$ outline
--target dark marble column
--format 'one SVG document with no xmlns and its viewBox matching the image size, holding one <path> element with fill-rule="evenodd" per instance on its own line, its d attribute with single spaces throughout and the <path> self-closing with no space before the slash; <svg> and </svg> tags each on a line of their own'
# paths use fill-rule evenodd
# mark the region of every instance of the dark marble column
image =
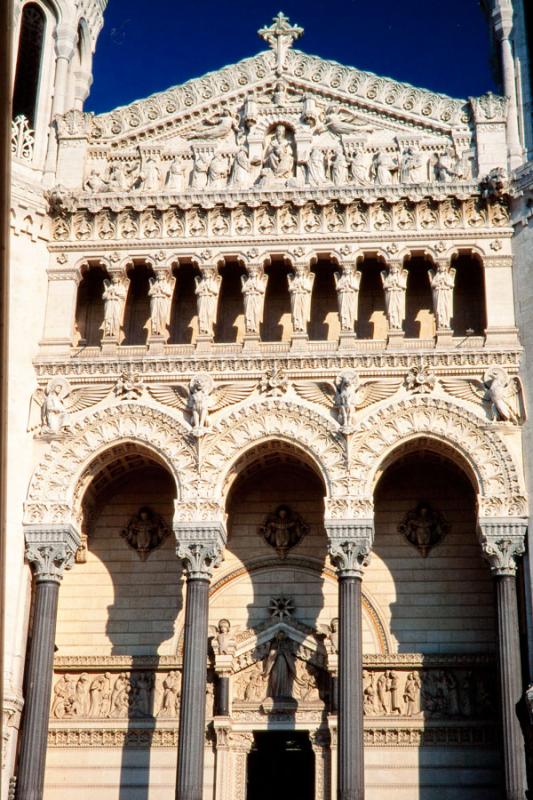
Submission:
<svg viewBox="0 0 533 800">
<path fill-rule="evenodd" d="M 219 675 L 218 680 L 217 714 L 220 716 L 229 716 L 229 686 L 230 678 L 226 675 Z"/>
<path fill-rule="evenodd" d="M 527 786 L 525 763 L 524 743 L 516 707 L 522 695 L 518 614 L 516 588 L 516 559 L 523 554 L 526 525 L 523 520 L 511 518 L 507 520 L 480 520 L 481 542 L 484 556 L 488 560 L 496 582 L 500 685 L 503 733 L 502 740 L 504 755 L 505 779 L 505 800 L 524 800 Z"/>
<path fill-rule="evenodd" d="M 329 538 L 329 552 L 331 560 L 337 568 L 339 583 L 339 639 L 338 668 L 338 749 L 337 800 L 364 800 L 364 738 L 363 733 L 362 646 L 361 587 L 364 566 L 367 564 L 373 538 L 373 526 L 370 520 L 343 522 L 327 522 L 326 527 Z"/>
<path fill-rule="evenodd" d="M 26 557 L 32 566 L 35 577 L 33 622 L 26 669 L 26 689 L 21 734 L 21 745 L 16 788 L 17 800 L 41 800 L 43 793 L 52 680 L 53 674 L 53 661 L 59 586 L 64 570 L 72 565 L 79 538 L 73 529 L 67 527 L 64 531 L 44 530 L 26 532 Z"/>
<path fill-rule="evenodd" d="M 197 527 L 191 524 L 184 528 L 175 529 L 178 544 L 177 553 L 182 560 L 187 577 L 187 587 L 182 682 L 180 708 L 176 800 L 203 800 L 203 786 L 205 731 L 205 717 L 208 639 L 208 603 L 209 583 L 212 571 L 221 558 L 223 539 L 219 527 L 206 527 L 205 523 Z"/>
</svg>

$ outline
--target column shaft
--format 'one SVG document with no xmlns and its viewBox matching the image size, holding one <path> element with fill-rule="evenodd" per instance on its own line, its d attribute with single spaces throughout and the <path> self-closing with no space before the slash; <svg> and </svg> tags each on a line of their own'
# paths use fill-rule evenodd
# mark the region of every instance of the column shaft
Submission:
<svg viewBox="0 0 533 800">
<path fill-rule="evenodd" d="M 203 786 L 206 688 L 207 668 L 208 614 L 208 598 L 209 582 L 207 578 L 188 578 L 186 603 L 183 668 L 179 729 L 179 744 L 176 795 L 176 800 L 202 800 Z"/>
<path fill-rule="evenodd" d="M 338 800 L 363 800 L 364 796 L 363 709 L 361 684 L 362 676 L 361 591 L 361 579 L 353 576 L 344 576 L 339 576 L 339 663 L 338 686 L 338 787 L 337 794 Z"/>
<path fill-rule="evenodd" d="M 520 666 L 520 652 L 518 628 L 518 615 L 515 577 L 511 575 L 501 575 L 496 578 L 497 590 L 500 678 L 503 725 L 503 741 L 505 772 L 505 800 L 524 800 L 526 787 L 524 743 L 516 711 L 516 707 L 522 692 Z"/>
<path fill-rule="evenodd" d="M 17 780 L 17 800 L 41 800 L 43 793 L 45 766 L 53 668 L 53 662 L 59 583 L 55 581 L 43 581 L 35 583 L 35 600 L 32 633 L 26 679 L 25 706 L 22 724 L 21 751 Z"/>
<path fill-rule="evenodd" d="M 218 679 L 218 688 L 217 711 L 218 716 L 229 716 L 229 676 L 221 675 Z"/>
</svg>

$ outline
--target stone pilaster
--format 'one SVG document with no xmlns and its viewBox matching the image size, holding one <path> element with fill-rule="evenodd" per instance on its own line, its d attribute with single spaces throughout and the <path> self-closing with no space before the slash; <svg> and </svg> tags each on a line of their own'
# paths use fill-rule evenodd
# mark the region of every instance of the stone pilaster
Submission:
<svg viewBox="0 0 533 800">
<path fill-rule="evenodd" d="M 311 743 L 315 758 L 315 800 L 332 800 L 330 781 L 330 748 L 329 750 L 330 739 L 329 730 L 317 730 L 310 734 Z"/>
<path fill-rule="evenodd" d="M 230 736 L 231 747 L 233 758 L 233 775 L 232 792 L 231 796 L 232 800 L 247 800 L 246 796 L 247 776 L 247 757 L 252 748 L 254 740 L 253 733 L 247 732 L 233 732 Z"/>
<path fill-rule="evenodd" d="M 203 788 L 205 722 L 205 699 L 207 668 L 208 626 L 208 601 L 209 583 L 213 570 L 221 560 L 226 535 L 222 525 L 214 522 L 188 523 L 175 525 L 178 558 L 182 559 L 187 578 L 187 584 L 182 684 L 180 707 L 179 736 L 176 795 L 176 800 L 202 800 Z"/>
<path fill-rule="evenodd" d="M 216 739 L 216 761 L 215 784 L 215 800 L 226 800 L 232 796 L 232 755 L 230 747 L 231 725 L 229 719 L 214 719 L 214 727 Z"/>
<path fill-rule="evenodd" d="M 338 800 L 364 800 L 363 707 L 363 697 L 360 679 L 362 672 L 362 634 L 361 589 L 363 570 L 368 562 L 373 540 L 373 520 L 369 519 L 326 521 L 325 525 L 329 540 L 328 545 L 330 558 L 336 567 L 339 581 L 339 645 L 338 668 L 338 751 L 337 792 Z"/>
<path fill-rule="evenodd" d="M 518 518 L 501 519 L 479 519 L 480 538 L 483 554 L 489 564 L 496 583 L 499 655 L 505 777 L 505 800 L 524 800 L 527 783 L 526 778 L 524 743 L 516 710 L 516 706 L 522 695 L 518 614 L 515 576 L 518 558 L 524 553 L 525 534 L 527 526 L 526 520 Z"/>
<path fill-rule="evenodd" d="M 66 265 L 59 265 L 48 271 L 48 284 L 43 338 L 42 345 L 44 352 L 53 352 L 58 350 L 62 352 L 71 347 L 73 339 L 78 287 L 81 279 L 81 272 L 79 268 Z"/>
<path fill-rule="evenodd" d="M 17 779 L 17 800 L 41 800 L 43 793 L 49 714 L 50 707 L 54 648 L 59 587 L 64 571 L 72 566 L 80 540 L 79 533 L 70 525 L 55 526 L 30 526 L 25 530 L 26 558 L 31 565 L 35 578 L 33 623 L 26 672 L 26 691 L 22 727 L 20 757 Z"/>
</svg>

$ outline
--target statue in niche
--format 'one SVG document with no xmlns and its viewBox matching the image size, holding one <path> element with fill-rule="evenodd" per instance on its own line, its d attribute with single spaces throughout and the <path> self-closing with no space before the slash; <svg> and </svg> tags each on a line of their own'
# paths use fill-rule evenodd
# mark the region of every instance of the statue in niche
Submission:
<svg viewBox="0 0 533 800">
<path fill-rule="evenodd" d="M 341 272 L 335 272 L 334 277 L 337 294 L 340 320 L 342 331 L 353 333 L 358 311 L 358 296 L 361 278 L 361 272 L 356 270 L 355 267 L 350 265 L 343 268 Z"/>
<path fill-rule="evenodd" d="M 321 186 L 326 183 L 325 162 L 324 152 L 319 147 L 313 147 L 311 150 L 306 163 L 306 171 L 307 183 L 313 186 Z"/>
<path fill-rule="evenodd" d="M 462 177 L 460 167 L 460 163 L 456 155 L 455 149 L 451 146 L 443 153 L 438 154 L 434 163 L 434 172 L 436 180 L 442 182 L 449 182 Z"/>
<path fill-rule="evenodd" d="M 150 331 L 152 336 L 164 336 L 168 333 L 167 328 L 170 317 L 170 309 L 175 280 L 168 273 L 166 269 L 156 269 L 156 276 L 149 279 L 149 289 L 148 293 L 150 300 Z"/>
<path fill-rule="evenodd" d="M 392 183 L 394 173 L 398 172 L 399 164 L 397 156 L 391 156 L 384 152 L 378 151 L 373 158 L 370 167 L 370 177 L 376 184 L 385 185 Z"/>
<path fill-rule="evenodd" d="M 222 188 L 226 185 L 228 174 L 228 163 L 226 157 L 219 153 L 214 155 L 214 156 L 210 162 L 207 175 L 207 186 L 212 189 L 218 189 Z"/>
<path fill-rule="evenodd" d="M 295 333 L 306 333 L 307 324 L 310 320 L 311 304 L 311 294 L 315 277 L 306 266 L 296 264 L 294 273 L 290 273 L 287 277 L 291 302 L 291 310 L 293 329 Z"/>
<path fill-rule="evenodd" d="M 161 175 L 160 170 L 154 157 L 149 157 L 140 172 L 135 182 L 134 187 L 142 190 L 143 191 L 156 191 L 159 189 L 161 181 Z"/>
<path fill-rule="evenodd" d="M 194 158 L 193 167 L 190 178 L 190 184 L 192 189 L 204 189 L 207 185 L 208 175 L 208 171 L 212 156 L 211 153 L 207 153 L 199 151 L 194 152 Z"/>
<path fill-rule="evenodd" d="M 417 179 L 417 172 L 422 164 L 422 158 L 415 148 L 411 146 L 405 149 L 401 156 L 399 166 L 399 179 L 400 183 L 415 183 Z"/>
<path fill-rule="evenodd" d="M 381 273 L 382 282 L 385 293 L 385 302 L 387 317 L 390 329 L 395 330 L 401 330 L 403 321 L 405 317 L 405 308 L 408 271 L 404 269 L 396 262 L 391 262 L 388 272 L 383 270 Z"/>
<path fill-rule="evenodd" d="M 417 548 L 425 559 L 431 549 L 441 541 L 448 532 L 450 527 L 441 513 L 433 509 L 429 503 L 420 502 L 415 509 L 408 512 L 398 527 L 398 532 Z"/>
<path fill-rule="evenodd" d="M 348 183 L 349 177 L 349 165 L 345 154 L 342 148 L 337 150 L 336 149 L 331 165 L 331 178 L 335 186 L 340 186 Z"/>
<path fill-rule="evenodd" d="M 231 631 L 231 625 L 228 619 L 224 619 L 220 619 L 216 627 L 212 629 L 212 647 L 215 655 L 232 655 L 235 650 L 236 644 L 234 635 Z"/>
<path fill-rule="evenodd" d="M 171 533 L 168 528 L 160 516 L 148 507 L 144 506 L 130 519 L 126 527 L 121 532 L 121 536 L 125 539 L 132 549 L 136 550 L 140 558 L 144 561 L 154 549 L 158 548 L 166 537 Z"/>
<path fill-rule="evenodd" d="M 128 289 L 128 281 L 125 275 L 114 271 L 111 274 L 111 279 L 104 279 L 104 290 L 103 294 L 104 306 L 104 319 L 101 327 L 104 336 L 118 340 L 122 324 L 124 310 Z"/>
<path fill-rule="evenodd" d="M 354 182 L 358 184 L 365 185 L 369 185 L 369 169 L 365 153 L 361 150 L 356 150 L 349 160 L 349 166 L 351 175 Z M 381 181 L 375 181 L 379 183 Z"/>
<path fill-rule="evenodd" d="M 451 320 L 453 313 L 453 291 L 455 283 L 455 278 L 456 270 L 449 267 L 446 263 L 439 261 L 437 265 L 437 270 L 428 270 L 429 279 L 432 292 L 434 312 L 436 321 L 437 330 L 449 329 Z"/>
<path fill-rule="evenodd" d="M 271 642 L 270 650 L 264 662 L 263 675 L 268 681 L 267 695 L 275 700 L 293 698 L 293 685 L 297 681 L 296 658 L 293 652 L 293 646 L 291 641 L 281 629 Z"/>
<path fill-rule="evenodd" d="M 271 181 L 287 180 L 294 176 L 294 158 L 292 144 L 287 137 L 287 133 L 284 124 L 278 124 L 265 152 L 260 177 L 260 183 L 266 185 Z"/>
<path fill-rule="evenodd" d="M 215 267 L 207 267 L 202 270 L 202 276 L 195 276 L 195 292 L 197 299 L 199 333 L 202 335 L 212 336 L 214 326 L 216 319 L 218 299 L 222 278 L 218 273 Z"/>
<path fill-rule="evenodd" d="M 300 516 L 289 507 L 285 505 L 281 505 L 272 513 L 268 514 L 263 524 L 259 529 L 259 533 L 265 540 L 270 545 L 275 549 L 281 559 L 285 559 L 289 551 L 300 542 L 310 529 Z"/>
<path fill-rule="evenodd" d="M 247 148 L 243 139 L 241 140 L 237 151 L 234 157 L 229 179 L 229 186 L 238 189 L 247 189 L 251 184 L 251 171 L 252 167 Z"/>
<path fill-rule="evenodd" d="M 165 190 L 170 191 L 180 192 L 184 189 L 185 183 L 185 178 L 186 164 L 185 160 L 181 154 L 176 154 L 169 166 L 165 180 Z"/>
<path fill-rule="evenodd" d="M 268 277 L 259 265 L 250 265 L 247 271 L 247 275 L 242 275 L 241 278 L 242 291 L 244 300 L 244 307 L 245 329 L 247 334 L 258 334 L 260 324 L 263 319 L 264 301 Z"/>
<path fill-rule="evenodd" d="M 229 109 L 225 109 L 212 120 L 208 119 L 204 120 L 200 128 L 197 129 L 188 137 L 192 140 L 220 140 L 226 137 L 232 131 L 238 134 L 240 122 L 240 116 Z"/>
<path fill-rule="evenodd" d="M 405 712 L 406 716 L 411 717 L 419 714 L 420 694 L 421 683 L 417 672 L 410 672 L 407 676 L 403 694 L 403 698 L 405 705 Z"/>
</svg>

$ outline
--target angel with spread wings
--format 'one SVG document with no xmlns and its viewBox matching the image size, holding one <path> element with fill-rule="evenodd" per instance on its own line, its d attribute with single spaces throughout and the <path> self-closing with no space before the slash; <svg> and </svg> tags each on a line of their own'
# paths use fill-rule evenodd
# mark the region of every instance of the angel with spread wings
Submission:
<svg viewBox="0 0 533 800">
<path fill-rule="evenodd" d="M 361 384 L 359 377 L 354 370 L 345 370 L 337 376 L 334 384 L 327 382 L 295 382 L 294 387 L 298 394 L 308 401 L 335 408 L 337 412 L 337 417 L 342 429 L 346 431 L 352 429 L 355 413 L 373 403 L 387 398 L 396 392 L 402 381 L 387 381 L 383 380 L 371 381 Z"/>
<path fill-rule="evenodd" d="M 208 419 L 209 413 L 217 411 L 231 404 L 238 403 L 250 395 L 256 386 L 256 382 L 247 382 L 240 384 L 221 384 L 216 387 L 211 376 L 206 374 L 201 374 L 191 379 L 188 389 L 181 384 L 174 387 L 166 386 L 149 387 L 150 394 L 158 401 L 163 404 L 186 411 L 190 414 L 193 433 L 198 436 L 204 435 L 208 428 Z"/>
<path fill-rule="evenodd" d="M 484 373 L 483 380 L 451 378 L 440 380 L 444 389 L 451 394 L 471 402 L 481 401 L 487 409 L 492 419 L 519 424 L 521 419 L 525 418 L 524 410 L 522 402 L 522 393 L 520 379 L 516 377 L 510 378 L 501 367 L 491 367 Z"/>
<path fill-rule="evenodd" d="M 112 388 L 108 385 L 102 386 L 83 386 L 73 390 L 65 378 L 56 378 L 49 381 L 46 389 L 37 389 L 31 400 L 28 430 L 33 431 L 40 427 L 41 433 L 52 434 L 58 434 L 68 428 L 69 415 L 95 404 L 104 398 Z"/>
<path fill-rule="evenodd" d="M 232 627 L 230 621 L 224 618 L 220 620 L 216 626 L 210 626 L 209 630 L 213 652 L 217 655 L 232 655 L 235 651 L 236 645 L 235 634 L 239 631 L 239 627 Z"/>
</svg>

